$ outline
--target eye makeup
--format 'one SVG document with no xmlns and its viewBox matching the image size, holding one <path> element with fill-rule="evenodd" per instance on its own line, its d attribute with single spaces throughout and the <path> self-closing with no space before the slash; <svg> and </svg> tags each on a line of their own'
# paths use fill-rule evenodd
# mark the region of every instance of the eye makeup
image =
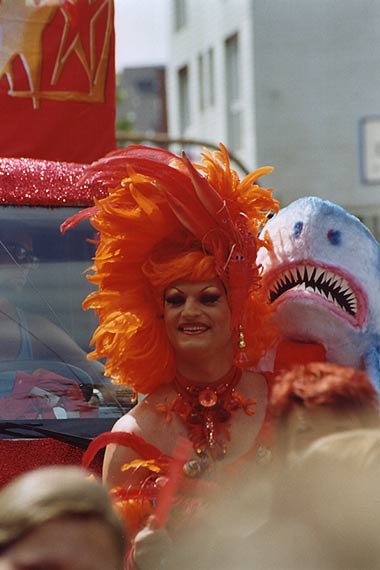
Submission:
<svg viewBox="0 0 380 570">
<path fill-rule="evenodd" d="M 197 301 L 202 304 L 210 306 L 215 304 L 221 298 L 222 294 L 218 289 L 213 286 L 204 289 L 198 292 L 194 295 Z M 183 305 L 191 294 L 186 293 L 180 289 L 175 288 L 171 288 L 166 291 L 164 298 L 164 302 L 169 305 L 176 307 Z"/>
<path fill-rule="evenodd" d="M 168 292 L 170 293 L 166 293 L 164 299 L 165 303 L 166 303 L 173 306 L 178 306 L 182 305 L 185 301 L 186 299 L 185 295 L 179 292 L 174 292 L 172 293 Z"/>
<path fill-rule="evenodd" d="M 204 292 L 200 294 L 199 299 L 202 304 L 211 305 L 215 303 L 220 299 L 221 295 L 219 292 Z"/>
</svg>

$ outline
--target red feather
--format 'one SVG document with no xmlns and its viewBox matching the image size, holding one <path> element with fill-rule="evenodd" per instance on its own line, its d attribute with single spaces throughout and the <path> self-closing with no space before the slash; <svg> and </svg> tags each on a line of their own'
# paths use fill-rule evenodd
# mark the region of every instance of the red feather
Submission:
<svg viewBox="0 0 380 570">
<path fill-rule="evenodd" d="M 174 456 L 169 465 L 168 476 L 168 481 L 162 488 L 158 496 L 156 509 L 154 514 L 157 526 L 161 528 L 165 525 L 172 505 L 174 501 L 176 493 L 184 476 L 183 466 L 190 457 L 193 447 L 190 441 L 184 438 L 179 438 L 174 452 Z"/>
<path fill-rule="evenodd" d="M 99 451 L 110 444 L 122 445 L 131 449 L 144 459 L 171 459 L 166 456 L 155 446 L 146 442 L 142 437 L 126 432 L 105 432 L 96 437 L 91 443 L 83 455 L 82 463 L 82 467 L 87 468 L 91 463 Z"/>
<path fill-rule="evenodd" d="M 78 223 L 95 215 L 99 210 L 98 206 L 93 206 L 88 208 L 82 209 L 72 216 L 68 218 L 60 225 L 60 230 L 63 235 L 67 230 L 71 229 L 77 225 Z"/>
<path fill-rule="evenodd" d="M 256 240 L 248 231 L 245 216 L 240 210 L 237 201 L 231 200 L 232 209 L 212 185 L 209 180 L 196 169 L 184 152 L 181 158 L 167 150 L 141 145 L 132 145 L 126 148 L 115 150 L 86 168 L 79 185 L 84 181 L 91 184 L 100 182 L 109 188 L 119 188 L 123 183 L 123 179 L 131 176 L 134 172 L 150 178 L 166 199 L 170 208 L 178 220 L 202 245 L 204 250 L 215 256 L 217 274 L 226 285 L 232 311 L 232 328 L 236 330 L 242 319 L 247 293 L 254 277 L 253 267 L 256 259 Z M 82 221 L 98 211 L 96 207 L 77 214 L 62 224 L 62 232 Z"/>
</svg>

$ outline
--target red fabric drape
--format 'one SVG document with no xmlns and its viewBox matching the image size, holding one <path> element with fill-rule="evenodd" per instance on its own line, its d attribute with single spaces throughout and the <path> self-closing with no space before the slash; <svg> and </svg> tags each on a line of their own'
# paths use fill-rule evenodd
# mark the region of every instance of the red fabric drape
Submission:
<svg viewBox="0 0 380 570">
<path fill-rule="evenodd" d="M 0 156 L 18 158 L 23 157 L 79 163 L 91 163 L 116 147 L 115 134 L 115 76 L 114 53 L 114 11 L 113 0 L 69 0 L 43 5 L 36 1 L 12 0 L 12 2 L 0 2 L 0 116 L 1 120 L 0 141 Z"/>
</svg>

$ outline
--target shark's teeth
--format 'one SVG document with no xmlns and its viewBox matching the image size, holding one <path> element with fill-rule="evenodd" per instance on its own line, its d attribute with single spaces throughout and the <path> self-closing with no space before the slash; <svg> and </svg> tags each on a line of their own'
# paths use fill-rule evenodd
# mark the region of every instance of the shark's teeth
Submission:
<svg viewBox="0 0 380 570">
<path fill-rule="evenodd" d="M 320 267 L 306 264 L 300 264 L 284 271 L 284 272 L 277 277 L 270 287 L 270 300 L 272 303 L 289 290 L 305 290 L 319 294 L 326 299 L 342 310 L 355 317 L 358 310 L 358 300 L 348 281 L 338 274 Z"/>
</svg>

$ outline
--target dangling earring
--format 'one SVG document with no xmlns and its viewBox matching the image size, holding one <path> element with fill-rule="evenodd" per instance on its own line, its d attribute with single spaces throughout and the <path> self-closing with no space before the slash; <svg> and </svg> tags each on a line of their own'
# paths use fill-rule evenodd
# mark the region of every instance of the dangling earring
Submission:
<svg viewBox="0 0 380 570">
<path fill-rule="evenodd" d="M 246 349 L 246 343 L 242 325 L 240 323 L 238 330 L 238 350 L 237 355 L 235 361 L 236 366 L 241 367 L 245 367 L 249 361 L 248 356 L 245 349 Z"/>
<path fill-rule="evenodd" d="M 246 347 L 245 336 L 242 327 L 242 325 L 239 325 L 239 333 L 238 347 L 240 350 L 244 350 Z"/>
</svg>

